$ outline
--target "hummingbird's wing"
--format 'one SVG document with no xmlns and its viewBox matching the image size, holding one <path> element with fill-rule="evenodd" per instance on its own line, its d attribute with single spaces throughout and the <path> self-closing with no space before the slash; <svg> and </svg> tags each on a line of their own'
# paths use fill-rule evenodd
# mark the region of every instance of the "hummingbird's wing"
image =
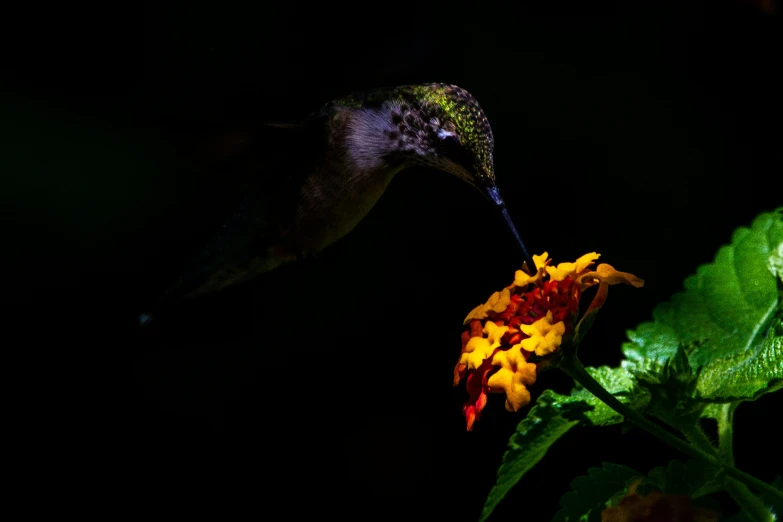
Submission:
<svg viewBox="0 0 783 522">
<path fill-rule="evenodd" d="M 233 169 L 240 173 L 235 182 L 240 186 L 234 212 L 207 235 L 204 247 L 185 267 L 179 278 L 165 292 L 154 311 L 191 297 L 216 291 L 245 281 L 297 258 L 298 253 L 289 250 L 284 244 L 283 237 L 294 218 L 302 184 L 310 172 L 323 161 L 324 133 L 318 116 L 303 124 L 267 125 L 250 133 L 237 133 L 245 142 L 241 151 L 232 154 Z M 247 136 L 253 136 L 249 144 Z"/>
</svg>

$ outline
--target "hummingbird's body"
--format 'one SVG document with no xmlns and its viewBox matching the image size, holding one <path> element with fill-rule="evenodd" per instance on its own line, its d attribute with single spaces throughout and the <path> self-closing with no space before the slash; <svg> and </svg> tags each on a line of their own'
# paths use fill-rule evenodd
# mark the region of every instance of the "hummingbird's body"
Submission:
<svg viewBox="0 0 783 522">
<path fill-rule="evenodd" d="M 234 285 L 293 260 L 321 251 L 350 232 L 367 214 L 384 192 L 396 173 L 411 165 L 424 165 L 449 172 L 479 188 L 500 207 L 511 226 L 495 184 L 493 161 L 493 137 L 489 123 L 474 98 L 460 87 L 442 84 L 427 84 L 375 90 L 355 94 L 327 103 L 300 125 L 273 125 L 265 130 L 271 136 L 262 143 L 264 160 L 248 179 L 245 198 L 239 208 L 175 285 L 165 295 L 163 301 L 168 302 Z"/>
</svg>

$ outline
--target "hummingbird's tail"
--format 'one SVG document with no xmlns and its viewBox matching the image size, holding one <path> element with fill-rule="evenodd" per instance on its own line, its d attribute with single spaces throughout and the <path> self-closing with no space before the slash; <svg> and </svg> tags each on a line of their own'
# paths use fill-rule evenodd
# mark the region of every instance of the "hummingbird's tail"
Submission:
<svg viewBox="0 0 783 522">
<path fill-rule="evenodd" d="M 138 326 L 143 329 L 148 327 L 159 320 L 163 308 L 159 302 L 154 305 L 148 308 L 147 308 L 145 312 L 139 314 L 138 319 Z"/>
<path fill-rule="evenodd" d="M 170 291 L 155 299 L 144 308 L 144 312 L 140 313 L 137 318 L 138 326 L 143 329 L 149 327 L 160 320 L 162 316 L 166 315 L 172 305 L 179 301 L 172 299 Z"/>
</svg>

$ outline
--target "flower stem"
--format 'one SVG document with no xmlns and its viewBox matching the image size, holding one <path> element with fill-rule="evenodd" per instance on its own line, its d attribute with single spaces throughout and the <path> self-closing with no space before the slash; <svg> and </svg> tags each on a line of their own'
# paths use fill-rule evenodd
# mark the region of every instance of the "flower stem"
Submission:
<svg viewBox="0 0 783 522">
<path fill-rule="evenodd" d="M 631 421 L 661 440 L 688 455 L 723 469 L 726 475 L 730 476 L 747 485 L 758 490 L 763 491 L 783 502 L 783 493 L 770 485 L 753 476 L 741 471 L 726 463 L 722 462 L 714 455 L 687 443 L 623 404 L 599 384 L 586 370 L 574 354 L 568 354 L 560 362 L 559 367 L 581 385 L 626 419 Z"/>
<path fill-rule="evenodd" d="M 740 507 L 751 519 L 757 522 L 774 522 L 775 518 L 761 499 L 754 495 L 746 485 L 733 478 L 729 477 L 726 482 L 726 490 Z M 715 456 L 720 456 L 724 462 L 733 462 L 731 446 L 731 441 L 724 441 L 723 433 L 731 433 L 731 429 L 724 430 L 719 420 L 719 432 L 721 433 L 718 451 L 697 424 L 681 430 L 688 439 L 699 447 Z M 722 415 L 721 420 L 732 417 Z M 723 408 L 723 412 L 730 411 Z M 733 406 L 730 410 L 733 415 Z"/>
<path fill-rule="evenodd" d="M 738 403 L 729 403 L 722 405 L 720 411 L 720 417 L 718 420 L 719 444 L 719 453 L 723 461 L 724 461 L 734 466 L 733 445 L 733 416 Z"/>
</svg>

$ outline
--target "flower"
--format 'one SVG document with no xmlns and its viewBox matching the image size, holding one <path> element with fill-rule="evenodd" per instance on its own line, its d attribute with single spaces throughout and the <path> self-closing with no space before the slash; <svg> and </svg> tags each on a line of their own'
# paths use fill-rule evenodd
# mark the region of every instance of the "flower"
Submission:
<svg viewBox="0 0 783 522">
<path fill-rule="evenodd" d="M 572 263 L 561 263 L 553 267 L 546 251 L 541 256 L 532 256 L 537 270 L 533 275 L 517 269 L 512 285 L 493 293 L 487 301 L 473 309 L 463 321 L 467 328 L 462 335 L 462 351 L 454 370 L 454 386 L 465 380 L 469 398 L 462 408 L 469 432 L 486 404 L 488 393 L 506 393 L 506 410 L 516 411 L 529 403 L 531 399 L 528 387 L 535 383 L 538 370 L 547 365 L 557 356 L 563 341 L 572 339 L 578 326 L 579 300 L 584 290 L 598 283 L 599 289 L 586 312 L 585 317 L 597 311 L 605 301 L 609 285 L 623 283 L 638 287 L 643 286 L 643 281 L 632 274 L 617 271 L 608 264 L 599 264 L 594 271 L 589 268 L 601 255 L 594 252 L 584 255 Z"/>
</svg>

